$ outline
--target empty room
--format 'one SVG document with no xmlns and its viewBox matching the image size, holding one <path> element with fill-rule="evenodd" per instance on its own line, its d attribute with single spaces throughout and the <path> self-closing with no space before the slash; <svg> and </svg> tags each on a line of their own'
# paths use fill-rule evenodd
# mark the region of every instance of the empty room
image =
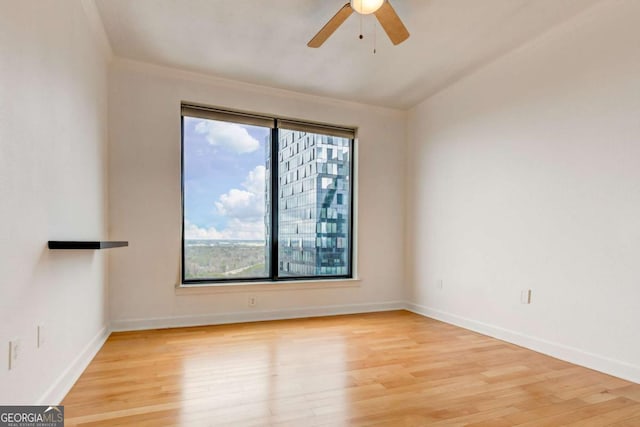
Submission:
<svg viewBox="0 0 640 427">
<path fill-rule="evenodd" d="M 0 426 L 640 426 L 640 0 L 0 0 Z"/>
</svg>

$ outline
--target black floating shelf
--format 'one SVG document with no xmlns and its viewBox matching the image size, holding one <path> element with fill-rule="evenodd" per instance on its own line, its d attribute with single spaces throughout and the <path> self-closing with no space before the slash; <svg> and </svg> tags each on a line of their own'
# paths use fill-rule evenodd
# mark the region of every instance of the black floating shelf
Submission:
<svg viewBox="0 0 640 427">
<path fill-rule="evenodd" d="M 96 250 L 112 248 L 119 247 L 124 247 L 128 246 L 128 241 L 48 241 L 48 248 L 54 250 L 52 249 L 73 250 Z"/>
</svg>

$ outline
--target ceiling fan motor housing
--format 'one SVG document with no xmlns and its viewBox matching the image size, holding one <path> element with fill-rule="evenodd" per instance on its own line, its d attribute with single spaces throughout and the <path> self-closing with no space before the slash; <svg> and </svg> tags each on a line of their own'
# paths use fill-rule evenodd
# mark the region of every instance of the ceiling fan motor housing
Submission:
<svg viewBox="0 0 640 427">
<path fill-rule="evenodd" d="M 375 12 L 381 7 L 385 0 L 351 0 L 351 6 L 353 10 L 360 14 L 367 15 Z"/>
</svg>

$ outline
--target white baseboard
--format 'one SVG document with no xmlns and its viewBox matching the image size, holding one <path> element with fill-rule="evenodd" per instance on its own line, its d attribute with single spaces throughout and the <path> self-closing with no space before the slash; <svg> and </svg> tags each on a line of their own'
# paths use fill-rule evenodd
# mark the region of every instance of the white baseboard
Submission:
<svg viewBox="0 0 640 427">
<path fill-rule="evenodd" d="M 110 329 L 105 325 L 98 333 L 85 347 L 67 368 L 61 374 L 47 390 L 37 402 L 38 405 L 57 405 L 61 402 L 72 387 L 104 344 L 110 334 Z"/>
<path fill-rule="evenodd" d="M 111 322 L 112 331 L 127 331 L 168 328 L 197 326 L 223 324 L 288 319 L 362 313 L 398 310 L 406 309 L 406 305 L 403 301 L 391 302 L 323 306 L 293 309 L 287 309 L 260 311 L 248 311 L 218 314 L 218 313 L 195 315 L 152 318 L 115 320 Z"/>
<path fill-rule="evenodd" d="M 640 384 L 640 366 L 612 359 L 561 344 L 526 335 L 515 331 L 412 303 L 392 302 L 322 306 L 297 309 L 290 309 L 181 316 L 113 321 L 110 329 L 106 326 L 92 339 L 78 356 L 39 399 L 37 404 L 59 404 L 106 341 L 111 331 L 126 331 L 208 325 L 288 319 L 398 310 L 405 309 L 420 315 L 438 320 L 502 340 L 563 360 Z"/>
<path fill-rule="evenodd" d="M 568 362 L 618 377 L 636 383 L 640 383 L 640 366 L 612 359 L 558 343 L 527 335 L 511 330 L 420 305 L 412 303 L 406 303 L 406 309 L 417 314 L 467 329 L 527 348 Z"/>
</svg>

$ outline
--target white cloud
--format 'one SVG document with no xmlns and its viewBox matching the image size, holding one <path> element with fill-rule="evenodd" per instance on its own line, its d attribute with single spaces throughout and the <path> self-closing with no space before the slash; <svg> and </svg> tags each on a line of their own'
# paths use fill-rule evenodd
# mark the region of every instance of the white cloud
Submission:
<svg viewBox="0 0 640 427">
<path fill-rule="evenodd" d="M 265 213 L 265 177 L 266 171 L 264 166 L 260 165 L 250 171 L 242 185 L 243 189 L 232 189 L 226 193 L 221 195 L 215 205 L 219 214 L 232 218 L 243 219 L 251 221 L 263 220 Z"/>
<path fill-rule="evenodd" d="M 266 170 L 265 166 L 260 165 L 250 171 L 242 185 L 249 191 L 253 193 L 259 194 L 264 197 L 265 188 Z"/>
<path fill-rule="evenodd" d="M 215 227 L 205 228 L 201 228 L 196 225 L 191 223 L 187 220 L 185 220 L 185 228 L 184 232 L 185 236 L 185 239 L 194 240 L 218 239 L 222 239 L 222 234 Z"/>
<path fill-rule="evenodd" d="M 247 130 L 238 124 L 233 123 L 205 120 L 200 120 L 195 127 L 195 132 L 206 136 L 207 141 L 213 146 L 223 147 L 240 154 L 245 153 L 249 153 L 255 151 L 259 148 L 259 141 L 250 135 Z"/>
<path fill-rule="evenodd" d="M 227 229 L 223 234 L 225 239 L 254 240 L 265 240 L 265 229 L 264 218 L 254 221 L 244 221 L 236 219 L 232 219 L 228 224 Z"/>
<path fill-rule="evenodd" d="M 265 226 L 264 222 L 265 208 L 265 179 L 266 171 L 265 166 L 261 165 L 250 171 L 242 184 L 243 189 L 232 189 L 221 195 L 215 203 L 218 213 L 227 217 L 228 221 L 224 230 L 218 230 L 214 227 L 202 228 L 185 220 L 185 239 L 247 240 L 263 240 L 265 236 Z"/>
<path fill-rule="evenodd" d="M 257 221 L 244 221 L 236 219 L 232 219 L 228 224 L 226 229 L 222 231 L 218 231 L 215 227 L 202 228 L 185 220 L 185 239 L 190 240 L 206 240 L 210 239 L 215 240 L 265 240 L 265 232 L 263 220 Z"/>
</svg>

